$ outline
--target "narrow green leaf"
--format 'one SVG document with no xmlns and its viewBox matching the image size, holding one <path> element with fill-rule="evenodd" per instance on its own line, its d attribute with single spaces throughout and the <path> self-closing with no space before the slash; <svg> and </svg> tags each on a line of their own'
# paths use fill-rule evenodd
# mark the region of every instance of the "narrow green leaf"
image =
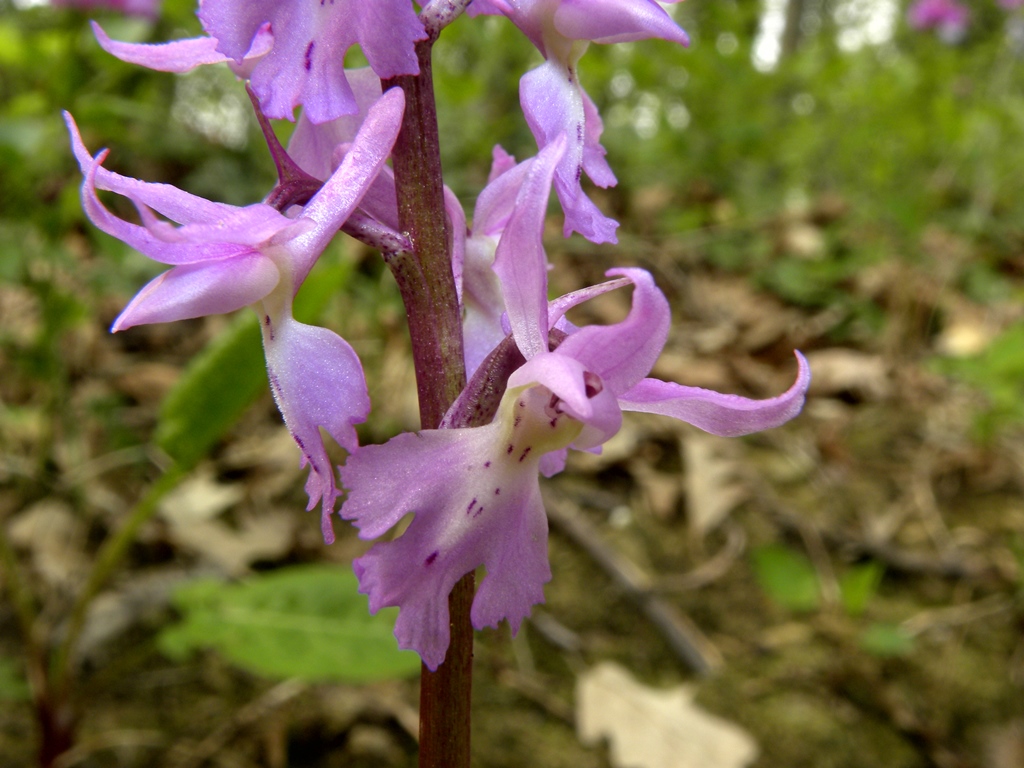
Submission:
<svg viewBox="0 0 1024 768">
<path fill-rule="evenodd" d="M 769 545 L 755 550 L 753 554 L 753 565 L 758 582 L 771 599 L 787 609 L 800 612 L 811 611 L 818 607 L 820 595 L 818 580 L 814 568 L 805 556 L 786 547 L 777 545 Z"/>
<path fill-rule="evenodd" d="M 414 674 L 420 667 L 419 657 L 411 652 L 399 651 L 392 633 L 396 611 L 388 608 L 371 617 L 365 596 L 359 595 L 357 581 L 349 569 L 321 565 L 287 567 L 234 584 L 206 580 L 189 584 L 177 592 L 174 599 L 184 618 L 182 622 L 164 630 L 157 640 L 163 653 L 178 659 L 199 648 L 215 649 L 232 662 L 255 673 L 272 677 L 293 677 L 311 681 L 338 680 L 357 682 L 404 677 Z"/>
</svg>

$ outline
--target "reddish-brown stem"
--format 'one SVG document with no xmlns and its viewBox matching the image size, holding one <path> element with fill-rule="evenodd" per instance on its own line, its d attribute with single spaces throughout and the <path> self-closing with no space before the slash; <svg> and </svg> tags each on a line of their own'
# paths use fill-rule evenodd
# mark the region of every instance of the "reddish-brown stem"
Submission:
<svg viewBox="0 0 1024 768">
<path fill-rule="evenodd" d="M 431 65 L 432 37 L 417 44 L 420 74 L 383 80 L 383 88 L 402 87 L 406 100 L 404 121 L 392 154 L 398 200 L 400 228 L 413 247 L 410 252 L 395 254 L 387 259 L 402 293 L 408 317 L 423 428 L 436 428 L 466 383 L 460 315 L 451 261 L 451 241 L 464 233 L 452 233 L 445 209 Z M 476 585 L 472 571 L 459 581 L 449 598 L 451 642 L 445 660 L 434 673 L 422 667 L 420 706 L 420 768 L 470 768 L 470 713 L 473 643 L 470 609 Z"/>
</svg>

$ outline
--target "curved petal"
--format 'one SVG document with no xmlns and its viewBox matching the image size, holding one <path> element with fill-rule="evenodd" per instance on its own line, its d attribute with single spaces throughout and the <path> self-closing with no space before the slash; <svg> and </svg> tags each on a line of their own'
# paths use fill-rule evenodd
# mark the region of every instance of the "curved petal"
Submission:
<svg viewBox="0 0 1024 768">
<path fill-rule="evenodd" d="M 248 253 L 236 257 L 210 262 L 181 265 L 163 273 L 143 287 L 115 321 L 111 330 L 117 332 L 137 325 L 172 321 L 230 312 L 252 304 L 270 293 L 280 280 L 279 271 L 272 261 L 257 253 Z"/>
<path fill-rule="evenodd" d="M 549 328 L 555 328 L 570 309 L 584 302 L 615 289 L 629 285 L 632 281 L 626 278 L 619 278 L 593 286 L 586 287 L 562 296 L 549 302 L 548 317 Z"/>
<path fill-rule="evenodd" d="M 157 44 L 134 44 L 112 40 L 94 20 L 91 24 L 96 39 L 103 49 L 120 60 L 163 72 L 184 73 L 202 65 L 229 62 L 233 60 L 217 50 L 218 41 L 211 37 L 192 38 Z M 254 59 L 267 53 L 273 45 L 273 38 L 268 28 L 260 28 L 252 40 L 252 44 L 244 55 L 243 59 Z"/>
<path fill-rule="evenodd" d="M 743 435 L 779 426 L 797 415 L 801 410 L 810 381 L 810 370 L 806 360 L 800 353 L 796 352 L 799 368 L 797 379 L 790 389 L 779 397 L 763 400 L 753 400 L 735 395 L 730 395 L 653 379 L 645 379 L 619 397 L 619 404 L 625 410 L 662 414 L 684 421 L 713 434 L 729 437 Z"/>
<path fill-rule="evenodd" d="M 587 393 L 586 369 L 582 363 L 571 357 L 560 353 L 560 348 L 554 352 L 543 352 L 530 359 L 510 376 L 508 382 L 508 390 L 538 385 L 545 387 L 563 402 L 567 411 L 577 420 L 586 422 L 593 414 L 593 408 Z"/>
<path fill-rule="evenodd" d="M 96 169 L 104 156 L 102 152 L 82 183 L 81 192 L 83 208 L 90 219 L 100 230 L 120 240 L 158 262 L 177 265 L 194 264 L 231 258 L 253 252 L 251 248 L 242 245 L 227 243 L 168 242 L 166 236 L 175 229 L 165 222 L 159 222 L 143 206 L 138 206 L 144 222 L 151 226 L 140 226 L 123 220 L 109 212 L 96 195 L 94 182 Z"/>
<path fill-rule="evenodd" d="M 554 59 L 549 59 L 545 63 L 524 75 L 520 82 L 520 101 L 528 124 L 540 148 L 544 148 L 563 132 L 567 138 L 567 147 L 555 173 L 554 185 L 565 214 L 564 232 L 566 236 L 575 230 L 594 243 L 617 242 L 615 233 L 618 223 L 602 214 L 583 191 L 580 182 L 584 169 L 585 149 L 593 167 L 598 168 L 594 158 L 604 155 L 604 149 L 599 145 L 587 148 L 588 141 L 595 140 L 593 129 L 588 134 L 582 90 L 573 71 Z M 607 185 L 615 183 L 614 176 L 604 175 L 603 170 L 598 180 Z"/>
<path fill-rule="evenodd" d="M 178 223 L 213 222 L 235 210 L 234 206 L 209 201 L 167 184 L 159 184 L 140 181 L 110 171 L 99 165 L 103 158 L 94 159 L 85 146 L 77 126 L 71 114 L 65 111 L 64 116 L 71 138 L 71 145 L 83 176 L 88 175 L 91 168 L 96 165 L 93 184 L 97 188 L 110 191 L 129 197 L 150 207 Z"/>
<path fill-rule="evenodd" d="M 295 238 L 288 247 L 295 259 L 293 278 L 295 291 L 305 278 L 317 258 L 358 204 L 381 169 L 390 153 L 401 126 L 405 103 L 403 90 L 392 87 L 370 109 L 350 149 L 337 169 L 304 209 L 302 217 L 315 222 L 315 227 Z"/>
<path fill-rule="evenodd" d="M 618 0 L 611 2 L 604 0 L 560 0 L 554 14 L 554 24 L 559 33 L 571 39 L 592 41 L 599 43 L 621 43 L 653 38 L 659 38 L 685 45 L 689 44 L 689 37 L 654 0 Z"/>
<path fill-rule="evenodd" d="M 657 288 L 650 273 L 640 269 L 610 269 L 606 274 L 610 276 L 621 275 L 628 278 L 635 286 L 630 313 L 622 322 L 608 326 L 587 326 L 566 338 L 558 348 L 559 354 L 568 355 L 580 361 L 586 369 L 600 376 L 606 386 L 618 396 L 649 374 L 662 350 L 667 338 L 671 315 L 668 303 L 661 291 Z"/>
<path fill-rule="evenodd" d="M 323 427 L 335 441 L 349 452 L 356 451 L 359 442 L 353 425 L 365 421 L 370 409 L 370 402 L 360 361 L 351 346 L 336 334 L 326 329 L 302 324 L 287 315 L 274 321 L 264 314 L 261 322 L 270 383 L 275 400 L 289 430 L 303 454 L 302 466 L 310 465 L 310 472 L 305 489 L 309 497 L 308 511 L 322 502 L 322 528 L 325 541 L 332 544 L 334 536 L 330 518 L 339 495 L 335 483 L 334 468 L 326 452 L 320 432 Z"/>
<path fill-rule="evenodd" d="M 516 196 L 515 205 L 498 243 L 493 269 L 499 278 L 511 328 L 520 349 L 527 359 L 547 349 L 547 258 L 543 246 L 542 235 L 553 173 L 565 150 L 564 138 L 559 136 L 533 159 Z"/>
</svg>

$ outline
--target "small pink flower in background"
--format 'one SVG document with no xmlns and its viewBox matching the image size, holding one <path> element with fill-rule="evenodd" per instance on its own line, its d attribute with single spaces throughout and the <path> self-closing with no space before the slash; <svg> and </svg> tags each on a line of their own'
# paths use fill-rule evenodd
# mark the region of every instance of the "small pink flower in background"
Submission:
<svg viewBox="0 0 1024 768">
<path fill-rule="evenodd" d="M 917 30 L 935 29 L 939 37 L 947 43 L 956 43 L 963 39 L 970 21 L 971 14 L 968 8 L 955 0 L 918 0 L 908 10 L 908 23 Z"/>
<path fill-rule="evenodd" d="M 158 16 L 162 0 L 51 0 L 52 5 L 60 7 L 74 7 L 82 10 L 105 9 L 121 12 L 128 15 L 142 16 L 152 18 Z"/>
<path fill-rule="evenodd" d="M 1007 10 L 1013 10 L 1018 8 L 1024 6 L 1024 0 L 998 0 L 1000 6 Z"/>
</svg>

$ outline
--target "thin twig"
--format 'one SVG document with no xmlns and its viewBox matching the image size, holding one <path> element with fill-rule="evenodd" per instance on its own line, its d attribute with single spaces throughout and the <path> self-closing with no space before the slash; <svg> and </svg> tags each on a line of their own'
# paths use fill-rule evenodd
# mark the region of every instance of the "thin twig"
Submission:
<svg viewBox="0 0 1024 768">
<path fill-rule="evenodd" d="M 719 651 L 691 620 L 676 607 L 654 593 L 652 578 L 630 560 L 609 547 L 583 516 L 577 512 L 573 503 L 548 489 L 544 495 L 548 516 L 559 529 L 587 552 L 629 598 L 636 602 L 646 617 L 661 633 L 678 657 L 699 675 L 707 675 L 723 666 L 724 661 Z"/>
<path fill-rule="evenodd" d="M 937 553 L 912 552 L 860 535 L 848 530 L 836 531 L 816 526 L 788 507 L 780 498 L 771 485 L 755 474 L 750 474 L 749 481 L 756 491 L 756 499 L 783 529 L 799 535 L 810 528 L 829 546 L 872 557 L 894 570 L 907 573 L 932 575 L 954 579 L 984 580 L 989 579 L 1005 580 L 1004 576 L 997 567 L 984 559 L 964 556 L 957 550 Z"/>
<path fill-rule="evenodd" d="M 291 679 L 277 684 L 237 711 L 233 718 L 217 727 L 197 745 L 193 747 L 180 746 L 170 752 L 165 760 L 165 764 L 177 768 L 197 768 L 221 751 L 239 732 L 264 718 L 307 690 L 309 686 L 302 681 Z"/>
</svg>

